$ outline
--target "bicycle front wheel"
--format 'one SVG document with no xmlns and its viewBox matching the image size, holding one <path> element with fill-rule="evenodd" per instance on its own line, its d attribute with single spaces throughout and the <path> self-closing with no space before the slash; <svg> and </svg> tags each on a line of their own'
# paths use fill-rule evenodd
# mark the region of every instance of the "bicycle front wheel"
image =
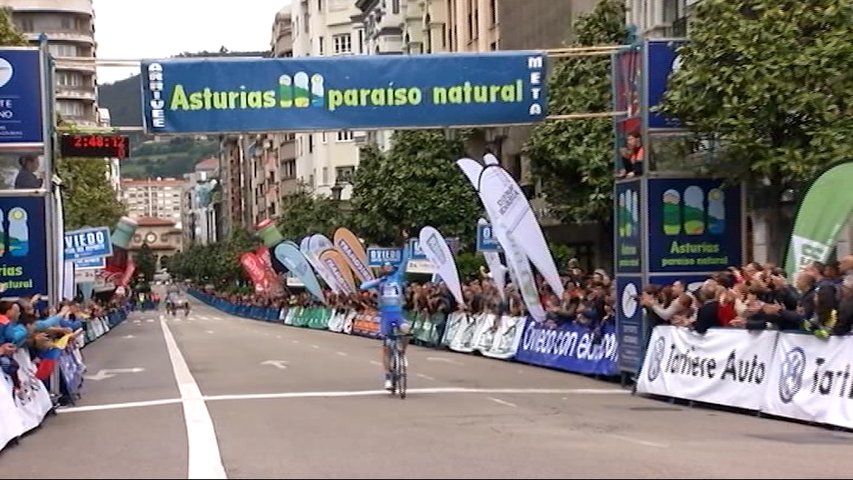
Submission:
<svg viewBox="0 0 853 480">
<path fill-rule="evenodd" d="M 405 356 L 398 348 L 395 352 L 395 367 L 396 387 L 401 399 L 405 399 L 407 392 L 407 376 Z"/>
</svg>

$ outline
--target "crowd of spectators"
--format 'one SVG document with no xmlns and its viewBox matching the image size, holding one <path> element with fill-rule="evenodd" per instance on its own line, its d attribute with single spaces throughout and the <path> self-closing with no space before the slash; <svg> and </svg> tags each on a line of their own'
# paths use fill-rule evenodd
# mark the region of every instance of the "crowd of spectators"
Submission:
<svg viewBox="0 0 853 480">
<path fill-rule="evenodd" d="M 699 284 L 677 281 L 667 285 L 646 285 L 638 299 L 645 311 L 651 326 L 666 324 L 688 327 L 700 333 L 715 327 L 745 328 L 751 330 L 805 330 L 820 336 L 849 334 L 853 322 L 853 255 L 838 262 L 825 264 L 815 261 L 792 279 L 786 278 L 783 270 L 772 264 L 752 263 L 718 272 Z M 541 277 L 536 278 L 541 303 L 546 312 L 546 327 L 555 329 L 570 322 L 596 329 L 607 323 L 615 321 L 614 285 L 609 275 L 599 268 L 590 273 L 580 270 L 577 260 L 571 259 L 561 276 L 565 288 L 562 296 L 557 296 Z M 507 277 L 503 296 L 488 272 L 481 268 L 478 278 L 469 278 L 462 286 L 464 303 L 459 305 L 444 283 L 409 282 L 406 294 L 406 310 L 432 315 L 459 312 L 522 316 L 528 313 L 516 286 Z M 235 304 L 280 308 L 319 305 L 308 293 L 285 291 L 284 295 L 273 298 L 259 294 L 227 295 L 209 292 Z M 329 291 L 327 295 L 327 305 L 336 309 L 371 311 L 376 309 L 376 293 L 370 291 L 348 294 L 335 294 Z"/>
<path fill-rule="evenodd" d="M 709 328 L 718 327 L 744 328 L 751 330 L 803 330 L 821 337 L 848 334 L 853 326 L 853 254 L 835 263 L 812 262 L 792 279 L 786 278 L 784 271 L 772 264 L 750 263 L 740 268 L 733 267 L 717 273 L 692 290 L 683 282 L 677 281 L 669 285 L 649 285 L 644 288 L 640 300 L 653 325 L 670 324 L 692 328 L 699 333 L 705 333 Z"/>
<path fill-rule="evenodd" d="M 107 315 L 108 309 L 119 307 L 120 299 L 113 299 L 108 301 L 94 300 L 85 303 L 67 300 L 55 306 L 49 307 L 37 296 L 30 299 L 23 299 L 16 302 L 0 301 L 0 368 L 5 376 L 12 381 L 14 395 L 24 395 L 18 380 L 19 363 L 15 358 L 16 351 L 25 350 L 37 368 L 35 375 L 50 388 L 50 380 L 56 373 L 57 351 L 66 349 L 68 344 L 79 345 L 78 338 L 85 334 L 88 320 Z M 69 389 L 60 374 L 55 377 L 59 382 L 60 393 L 54 396 L 54 403 L 61 405 L 73 403 L 74 388 Z"/>
</svg>

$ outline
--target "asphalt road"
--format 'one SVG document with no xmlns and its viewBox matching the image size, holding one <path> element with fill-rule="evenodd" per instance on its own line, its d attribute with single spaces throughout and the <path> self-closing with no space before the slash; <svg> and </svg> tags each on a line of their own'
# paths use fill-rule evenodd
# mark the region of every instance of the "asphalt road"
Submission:
<svg viewBox="0 0 853 480">
<path fill-rule="evenodd" d="M 611 383 L 519 364 L 415 347 L 410 350 L 410 396 L 404 401 L 382 392 L 377 340 L 239 319 L 196 303 L 190 318 L 167 318 L 156 312 L 133 313 L 128 321 L 84 351 L 89 370 L 82 402 L 47 419 L 41 428 L 0 454 L 0 470 L 6 478 L 733 478 L 846 478 L 853 469 L 853 435 L 788 422 L 699 408 L 690 408 L 634 396 Z"/>
</svg>

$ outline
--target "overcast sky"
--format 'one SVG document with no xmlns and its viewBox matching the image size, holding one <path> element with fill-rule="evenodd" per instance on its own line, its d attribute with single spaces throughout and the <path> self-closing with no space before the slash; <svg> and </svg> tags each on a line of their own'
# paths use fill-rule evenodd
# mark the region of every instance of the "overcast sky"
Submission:
<svg viewBox="0 0 853 480">
<path fill-rule="evenodd" d="M 232 51 L 250 51 L 267 50 L 270 46 L 272 24 L 276 13 L 289 4 L 291 0 L 247 0 L 214 2 L 203 0 L 95 0 L 97 55 L 103 59 L 124 59 L 161 58 L 184 52 L 206 51 L 218 51 L 222 45 Z M 123 79 L 138 72 L 138 67 L 132 68 L 101 67 L 97 70 L 99 83 L 104 84 Z"/>
</svg>

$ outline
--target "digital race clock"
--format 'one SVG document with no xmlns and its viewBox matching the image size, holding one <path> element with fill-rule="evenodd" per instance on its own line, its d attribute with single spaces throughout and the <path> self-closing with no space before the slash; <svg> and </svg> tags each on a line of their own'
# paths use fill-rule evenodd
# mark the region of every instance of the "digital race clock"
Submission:
<svg viewBox="0 0 853 480">
<path fill-rule="evenodd" d="M 124 159 L 128 157 L 130 149 L 130 142 L 128 136 L 107 134 L 62 134 L 60 142 L 60 152 L 63 157 L 73 157 L 96 158 L 104 157 Z"/>
</svg>

